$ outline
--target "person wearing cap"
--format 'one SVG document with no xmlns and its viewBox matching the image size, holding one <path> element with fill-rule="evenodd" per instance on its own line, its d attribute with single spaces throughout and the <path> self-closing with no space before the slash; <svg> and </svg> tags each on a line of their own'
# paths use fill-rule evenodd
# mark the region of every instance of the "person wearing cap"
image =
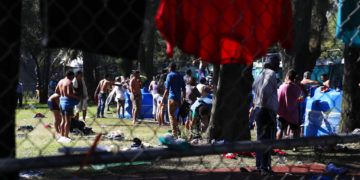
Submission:
<svg viewBox="0 0 360 180">
<path fill-rule="evenodd" d="M 171 63 L 168 68 L 169 72 L 166 78 L 165 85 L 164 99 L 168 99 L 168 110 L 170 122 L 172 130 L 172 134 L 176 139 L 180 133 L 178 126 L 178 119 L 177 119 L 175 114 L 176 110 L 180 107 L 182 100 L 183 100 L 186 93 L 185 90 L 185 83 L 182 76 L 176 71 L 176 65 L 175 63 Z"/>
<path fill-rule="evenodd" d="M 257 132 L 257 140 L 266 140 L 275 139 L 276 127 L 276 115 L 278 110 L 278 106 L 277 85 L 276 72 L 279 68 L 280 60 L 277 55 L 269 55 L 266 59 L 262 72 L 254 82 L 253 85 L 253 90 L 255 94 L 253 101 L 254 107 L 256 110 L 254 115 L 256 124 Z M 256 152 L 256 163 L 257 171 L 264 175 L 270 174 L 272 173 L 271 166 L 271 150 L 270 148 L 267 152 L 261 151 Z"/>
</svg>

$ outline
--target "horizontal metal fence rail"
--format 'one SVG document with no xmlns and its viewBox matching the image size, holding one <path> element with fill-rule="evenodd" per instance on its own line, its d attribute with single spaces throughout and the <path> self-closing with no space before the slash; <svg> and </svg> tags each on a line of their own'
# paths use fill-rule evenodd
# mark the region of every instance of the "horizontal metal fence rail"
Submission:
<svg viewBox="0 0 360 180">
<path fill-rule="evenodd" d="M 262 141 L 249 141 L 235 142 L 220 144 L 211 144 L 196 146 L 192 146 L 187 150 L 174 150 L 166 148 L 156 148 L 122 151 L 116 153 L 106 152 L 98 152 L 89 157 L 85 154 L 77 154 L 61 156 L 53 156 L 17 159 L 0 159 L 0 172 L 10 172 L 20 170 L 26 170 L 42 168 L 46 168 L 65 167 L 82 165 L 85 161 L 88 164 L 98 164 L 122 162 L 149 161 L 155 161 L 163 159 L 208 155 L 227 153 L 232 152 L 243 152 L 266 151 L 273 149 L 289 149 L 295 147 L 304 147 L 334 145 L 339 144 L 360 142 L 360 135 L 341 135 L 339 136 L 333 136 L 311 137 L 295 139 L 270 140 Z"/>
</svg>

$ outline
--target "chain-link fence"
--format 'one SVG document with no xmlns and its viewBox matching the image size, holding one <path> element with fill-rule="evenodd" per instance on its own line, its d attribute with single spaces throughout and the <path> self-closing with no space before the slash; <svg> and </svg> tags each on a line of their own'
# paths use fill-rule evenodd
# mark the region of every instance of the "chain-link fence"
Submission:
<svg viewBox="0 0 360 180">
<path fill-rule="evenodd" d="M 0 2 L 1 15 L 0 32 L 0 77 L 4 85 L 0 85 L 0 138 L 0 171 L 2 178 L 13 179 L 19 173 L 22 178 L 34 178 L 57 179 L 78 177 L 83 178 L 126 178 L 163 179 L 167 178 L 258 179 L 271 177 L 278 179 L 320 179 L 338 176 L 346 178 L 359 176 L 359 130 L 342 124 L 342 112 L 344 61 L 343 56 L 344 44 L 334 37 L 336 32 L 360 14 L 358 3 L 348 5 L 349 0 L 338 1 L 332 0 L 261 0 L 257 1 L 183 0 L 104 0 L 100 1 L 70 0 L 13 0 Z M 294 68 L 297 72 L 301 94 L 296 105 L 296 123 L 272 123 L 272 134 L 267 138 L 259 139 L 263 125 L 259 120 L 260 114 L 248 112 L 252 105 L 251 89 L 254 81 L 266 71 L 270 53 L 282 59 L 277 77 L 278 81 L 275 91 L 283 83 L 288 70 Z M 166 96 L 165 87 L 172 89 L 167 64 L 173 60 L 177 63 L 179 72 L 186 83 L 184 103 L 176 111 L 177 93 L 172 91 Z M 264 173 L 255 159 L 264 152 L 270 153 L 270 168 Z M 65 81 L 68 70 L 75 72 L 72 84 Z M 348 6 L 342 13 L 343 21 L 336 22 L 340 15 L 338 8 Z M 80 97 L 81 104 L 61 96 L 74 97 Z M 358 31 L 351 35 L 350 42 L 356 42 Z M 275 132 L 284 131 L 280 137 L 275 141 Z M 139 109 L 136 122 L 133 117 L 134 109 Z M 137 94 L 141 96 L 140 104 L 135 103 Z M 141 70 L 138 78 L 133 70 Z M 181 86 L 181 80 L 172 86 Z M 279 106 L 284 106 L 280 99 Z"/>
</svg>

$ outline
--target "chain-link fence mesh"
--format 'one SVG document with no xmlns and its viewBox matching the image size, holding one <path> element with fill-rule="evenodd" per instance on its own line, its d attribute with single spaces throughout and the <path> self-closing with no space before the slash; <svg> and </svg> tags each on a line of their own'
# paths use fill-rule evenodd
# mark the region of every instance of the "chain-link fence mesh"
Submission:
<svg viewBox="0 0 360 180">
<path fill-rule="evenodd" d="M 227 178 L 250 179 L 266 178 L 256 171 L 256 152 L 271 152 L 272 175 L 276 178 L 292 178 L 319 179 L 343 174 L 345 178 L 359 175 L 359 143 L 358 139 L 359 131 L 341 127 L 344 63 L 343 54 L 344 44 L 335 37 L 335 30 L 360 14 L 358 2 L 344 22 L 337 23 L 339 4 L 353 0 L 292 1 L 294 25 L 294 44 L 291 51 L 285 51 L 276 44 L 265 44 L 281 41 L 291 33 L 284 31 L 286 23 L 280 27 L 263 20 L 286 19 L 280 16 L 287 12 L 287 0 L 272 1 L 224 1 L 200 0 L 195 2 L 187 0 L 183 2 L 166 0 L 105 0 L 101 1 L 69 0 L 19 0 L 12 3 L 6 1 L 0 2 L 1 16 L 0 30 L 1 56 L 0 78 L 13 89 L 0 88 L 2 123 L 1 132 L 1 146 L 3 150 L 0 166 L 0 172 L 19 171 L 22 178 L 42 178 L 51 179 L 79 177 L 84 178 L 204 178 L 223 179 Z M 310 71 L 310 78 L 313 82 L 303 86 L 303 100 L 299 105 L 299 126 L 301 130 L 301 138 L 292 138 L 294 133 L 290 127 L 286 127 L 282 140 L 256 141 L 258 124 L 254 124 L 248 116 L 251 105 L 251 83 L 263 72 L 267 52 L 283 58 L 278 74 L 278 85 L 282 84 L 290 63 L 298 72 L 300 82 L 305 71 Z M 74 72 L 83 71 L 85 91 L 78 92 L 80 79 L 74 90 L 88 106 L 76 116 L 71 116 L 69 137 L 64 139 L 57 131 L 59 127 L 66 129 L 63 110 L 57 110 L 50 99 L 69 69 Z M 188 86 L 193 105 L 178 109 L 178 129 L 172 129 L 167 101 L 161 99 L 169 62 L 175 61 L 179 73 L 186 78 L 186 70 L 191 71 L 195 83 Z M 133 105 L 130 89 L 130 74 L 139 68 L 142 101 L 137 123 L 132 121 Z M 249 58 L 257 59 L 253 66 L 241 65 L 218 66 L 206 62 L 216 62 L 220 59 L 225 59 L 227 63 L 235 62 L 248 63 Z M 163 38 L 179 46 L 174 52 L 171 61 L 165 54 L 170 52 Z M 226 31 L 232 32 L 224 35 L 224 40 L 211 44 L 207 40 L 221 35 Z M 15 39 L 9 40 L 11 33 L 3 32 L 7 25 L 12 27 Z M 15 125 L 11 115 L 15 106 L 10 105 L 17 98 Z M 160 19 L 154 20 L 161 9 L 170 13 Z M 297 33 L 299 22 L 308 28 L 305 32 Z M 97 89 L 105 84 L 106 73 L 110 84 L 107 88 Z M 264 31 L 270 29 L 281 33 L 275 35 Z M 171 130 L 178 131 L 178 139 L 174 139 Z M 213 52 L 214 47 L 222 48 L 223 52 Z M 349 38 L 351 43 L 356 40 L 356 33 Z M 254 38 L 254 36 L 267 37 L 272 40 Z M 229 43 L 226 48 L 215 43 Z M 8 63 L 20 59 L 19 65 Z M 97 107 L 104 104 L 104 113 Z M 323 85 L 329 78 L 329 88 Z M 207 93 L 212 94 L 212 98 L 204 98 Z M 10 143 L 15 136 L 16 146 Z M 166 37 L 166 31 L 171 31 L 171 36 Z M 9 66 L 19 67 L 19 76 L 16 69 Z M 123 107 L 118 110 L 117 106 L 123 103 Z M 191 55 L 192 48 L 198 49 Z M 16 148 L 16 158 L 12 155 Z M 236 56 L 241 60 L 230 59 Z M 152 82 L 153 75 L 157 83 Z M 199 94 L 196 99 L 196 88 Z"/>
</svg>

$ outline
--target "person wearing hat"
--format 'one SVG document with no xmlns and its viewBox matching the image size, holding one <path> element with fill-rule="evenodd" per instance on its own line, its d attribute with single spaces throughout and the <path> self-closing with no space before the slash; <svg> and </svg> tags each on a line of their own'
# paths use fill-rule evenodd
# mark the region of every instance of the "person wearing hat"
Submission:
<svg viewBox="0 0 360 180">
<path fill-rule="evenodd" d="M 276 72 L 279 68 L 280 60 L 277 55 L 269 55 L 266 59 L 262 72 L 257 79 L 253 82 L 253 90 L 255 94 L 253 101 L 254 107 L 256 110 L 254 115 L 257 129 L 257 140 L 266 140 L 275 139 L 276 127 L 276 115 L 278 110 L 278 106 L 277 85 Z M 271 165 L 271 150 L 270 148 L 267 152 L 261 151 L 256 152 L 256 163 L 257 171 L 263 175 L 272 174 Z"/>
<path fill-rule="evenodd" d="M 176 70 L 176 65 L 175 63 L 171 63 L 168 68 L 169 72 L 166 78 L 165 85 L 164 99 L 168 99 L 168 110 L 170 122 L 172 130 L 172 134 L 174 138 L 177 138 L 180 134 L 178 126 L 178 119 L 177 119 L 175 114 L 176 110 L 180 107 L 182 100 L 183 100 L 186 93 L 185 90 L 185 83 L 183 78 Z"/>
</svg>

